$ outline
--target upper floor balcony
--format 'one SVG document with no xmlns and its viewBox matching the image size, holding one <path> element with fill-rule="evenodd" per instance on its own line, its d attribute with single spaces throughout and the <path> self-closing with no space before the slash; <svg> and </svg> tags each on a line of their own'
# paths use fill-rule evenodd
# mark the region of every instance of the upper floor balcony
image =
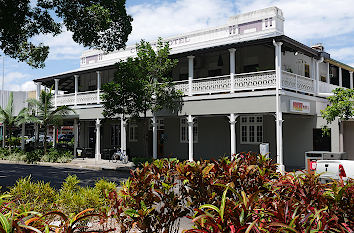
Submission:
<svg viewBox="0 0 354 233">
<path fill-rule="evenodd" d="M 276 88 L 276 74 L 275 70 L 268 70 L 266 71 L 245 73 L 239 74 L 234 74 L 219 76 L 196 79 L 194 79 L 190 82 L 189 80 L 175 81 L 175 88 L 182 91 L 184 96 L 200 96 L 218 94 L 224 94 L 226 95 L 232 93 L 262 90 L 271 90 Z M 282 71 L 281 80 L 281 89 L 297 92 L 298 93 L 311 95 L 315 96 L 319 93 L 324 94 L 329 94 L 338 86 L 326 82 L 318 81 L 318 88 L 316 84 L 316 80 L 310 78 L 285 71 Z M 58 95 L 55 98 L 55 104 L 58 106 L 66 105 L 71 106 L 79 106 L 96 105 L 101 103 L 100 93 L 99 89 L 94 91 L 90 91 L 66 94 Z M 317 87 L 319 91 L 315 91 Z"/>
</svg>

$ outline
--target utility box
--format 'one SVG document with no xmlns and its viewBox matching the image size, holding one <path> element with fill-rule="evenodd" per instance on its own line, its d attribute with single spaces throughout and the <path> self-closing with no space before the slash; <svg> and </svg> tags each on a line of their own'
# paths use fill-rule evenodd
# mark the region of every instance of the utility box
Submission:
<svg viewBox="0 0 354 233">
<path fill-rule="evenodd" d="M 260 149 L 260 154 L 263 155 L 267 156 L 268 159 L 269 157 L 269 143 L 261 143 L 260 146 L 259 151 Z"/>
<path fill-rule="evenodd" d="M 316 170 L 317 164 L 317 160 L 340 160 L 344 158 L 346 154 L 345 152 L 338 152 L 320 151 L 308 151 L 310 152 L 305 152 L 305 169 L 310 172 L 314 172 Z"/>
</svg>

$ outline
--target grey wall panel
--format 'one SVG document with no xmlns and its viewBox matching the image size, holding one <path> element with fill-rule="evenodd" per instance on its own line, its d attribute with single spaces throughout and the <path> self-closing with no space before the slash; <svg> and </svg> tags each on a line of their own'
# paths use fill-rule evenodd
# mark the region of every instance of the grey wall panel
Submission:
<svg viewBox="0 0 354 233">
<path fill-rule="evenodd" d="M 284 114 L 283 117 L 284 120 L 283 125 L 283 144 L 284 162 L 286 169 L 295 169 L 304 168 L 305 164 L 304 160 L 306 151 L 311 151 L 313 148 L 313 131 L 315 118 L 310 116 L 303 116 L 288 114 Z"/>
</svg>

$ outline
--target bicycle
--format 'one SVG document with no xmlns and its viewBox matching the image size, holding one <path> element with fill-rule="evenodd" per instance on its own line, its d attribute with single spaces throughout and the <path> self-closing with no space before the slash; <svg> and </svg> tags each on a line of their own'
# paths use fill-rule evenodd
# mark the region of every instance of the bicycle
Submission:
<svg viewBox="0 0 354 233">
<path fill-rule="evenodd" d="M 123 165 L 124 164 L 128 163 L 128 156 L 123 152 L 119 149 L 117 148 L 116 152 L 112 154 L 114 155 L 111 156 L 110 162 L 111 160 L 114 164 L 115 163 L 119 160 L 122 161 Z"/>
</svg>

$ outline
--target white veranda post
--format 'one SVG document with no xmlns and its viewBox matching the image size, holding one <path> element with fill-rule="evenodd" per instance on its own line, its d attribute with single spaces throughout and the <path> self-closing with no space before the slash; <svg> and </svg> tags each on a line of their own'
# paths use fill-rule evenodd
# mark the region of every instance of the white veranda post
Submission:
<svg viewBox="0 0 354 233">
<path fill-rule="evenodd" d="M 342 87 L 343 87 L 342 76 L 342 69 L 343 68 L 339 67 L 339 86 Z"/>
<path fill-rule="evenodd" d="M 97 73 L 97 104 L 101 103 L 100 102 L 100 96 L 101 80 L 101 72 L 99 71 L 95 72 Z"/>
<path fill-rule="evenodd" d="M 55 93 L 54 91 L 55 95 L 55 107 L 57 107 L 57 101 L 58 93 L 59 83 L 59 79 L 54 79 L 55 83 Z"/>
<path fill-rule="evenodd" d="M 153 139 L 153 159 L 157 159 L 157 120 L 155 116 L 154 115 L 152 119 L 152 123 Z"/>
<path fill-rule="evenodd" d="M 192 86 L 194 75 L 194 58 L 196 57 L 192 56 L 188 56 L 188 88 L 189 86 L 188 91 L 189 89 L 188 95 L 191 96 L 192 96 Z"/>
<path fill-rule="evenodd" d="M 124 153 L 126 153 L 126 130 L 127 120 L 122 117 L 121 118 L 121 131 L 120 129 L 121 137 L 121 151 Z"/>
<path fill-rule="evenodd" d="M 277 151 L 277 159 L 278 169 L 282 174 L 285 170 L 285 168 L 283 160 L 283 146 L 282 127 L 283 121 L 282 116 L 282 112 L 281 107 L 279 90 L 281 89 L 281 63 L 282 65 L 281 56 L 282 56 L 281 51 L 282 42 L 277 42 L 273 41 L 273 43 L 275 47 L 275 59 L 276 81 L 276 129 Z"/>
<path fill-rule="evenodd" d="M 236 127 L 237 119 L 238 115 L 231 113 L 229 117 L 230 123 L 230 143 L 231 147 L 230 150 L 231 158 L 232 158 L 236 155 L 237 151 L 236 145 L 237 141 L 236 140 Z"/>
<path fill-rule="evenodd" d="M 74 75 L 74 82 L 75 88 L 74 86 L 75 90 L 75 107 L 77 104 L 77 99 L 78 91 L 79 79 L 79 75 Z"/>
<path fill-rule="evenodd" d="M 74 119 L 74 157 L 77 157 L 78 139 L 79 140 L 78 134 L 79 128 L 78 119 Z"/>
<path fill-rule="evenodd" d="M 95 160 L 97 161 L 101 160 L 100 145 L 100 129 L 101 123 L 99 118 L 97 118 L 96 121 L 96 147 Z"/>
<path fill-rule="evenodd" d="M 193 153 L 194 155 L 193 148 L 193 142 L 194 144 L 193 133 L 194 117 L 191 116 L 193 115 L 188 115 L 187 119 L 188 125 L 188 137 L 189 153 L 189 161 L 193 161 L 194 159 Z"/>
<path fill-rule="evenodd" d="M 350 71 L 350 89 L 353 89 L 353 71 Z"/>
<path fill-rule="evenodd" d="M 235 56 L 236 50 L 235 48 L 231 48 L 230 50 L 229 48 L 230 56 L 230 82 L 231 80 L 230 91 L 232 93 L 234 93 L 235 89 L 234 91 L 235 83 L 235 79 L 234 81 L 236 71 L 235 68 Z"/>
<path fill-rule="evenodd" d="M 24 140 L 25 132 L 25 123 L 21 123 L 23 124 L 20 126 L 22 126 L 21 131 L 21 149 L 24 150 L 25 148 L 25 138 Z"/>
<path fill-rule="evenodd" d="M 41 82 L 37 82 L 36 85 L 37 85 L 36 94 L 36 99 L 38 100 L 40 99 L 41 87 Z M 35 138 L 37 142 L 39 138 L 39 128 L 38 123 L 35 123 Z"/>
</svg>

